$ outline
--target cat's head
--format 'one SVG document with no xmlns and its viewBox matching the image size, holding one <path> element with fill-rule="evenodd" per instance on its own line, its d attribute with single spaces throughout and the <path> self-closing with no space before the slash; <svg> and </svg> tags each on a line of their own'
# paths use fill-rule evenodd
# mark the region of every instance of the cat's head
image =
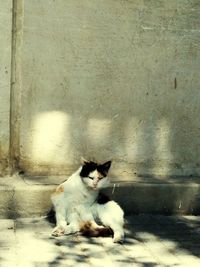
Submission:
<svg viewBox="0 0 200 267">
<path fill-rule="evenodd" d="M 109 180 L 107 176 L 109 170 L 111 165 L 111 161 L 108 161 L 102 164 L 98 164 L 98 163 L 92 161 L 82 160 L 82 165 L 80 173 L 80 175 L 84 184 L 88 187 L 94 190 L 99 190 L 99 189 L 107 187 L 109 184 Z"/>
</svg>

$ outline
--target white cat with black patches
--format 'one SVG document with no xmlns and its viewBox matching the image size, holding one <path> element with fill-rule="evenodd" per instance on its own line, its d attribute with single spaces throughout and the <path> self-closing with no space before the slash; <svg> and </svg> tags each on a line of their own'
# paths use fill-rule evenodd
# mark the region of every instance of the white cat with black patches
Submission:
<svg viewBox="0 0 200 267">
<path fill-rule="evenodd" d="M 107 187 L 109 184 L 109 180 L 107 176 L 109 169 L 111 165 L 111 161 L 102 164 L 98 164 L 92 161 L 88 161 L 84 160 L 80 168 L 68 178 L 68 180 L 58 186 L 55 192 L 52 196 L 52 201 L 54 206 L 56 217 L 56 226 L 53 230 L 52 235 L 57 236 L 76 233 L 76 232 L 80 232 L 84 235 L 93 236 L 104 236 L 113 235 L 113 242 L 123 242 L 124 234 L 123 223 L 124 225 L 124 213 L 120 206 L 116 202 L 111 200 L 100 192 L 101 189 Z M 97 222 L 101 222 L 100 226 Z"/>
</svg>

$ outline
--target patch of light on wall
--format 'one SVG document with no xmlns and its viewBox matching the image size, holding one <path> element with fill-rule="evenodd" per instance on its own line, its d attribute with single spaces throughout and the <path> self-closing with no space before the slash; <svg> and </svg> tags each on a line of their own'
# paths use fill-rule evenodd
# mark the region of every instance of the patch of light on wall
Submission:
<svg viewBox="0 0 200 267">
<path fill-rule="evenodd" d="M 170 129 L 168 121 L 164 118 L 160 120 L 159 120 L 157 124 L 156 134 L 155 139 L 156 147 L 155 151 L 156 157 L 161 163 L 160 170 L 154 170 L 154 172 L 161 172 L 162 175 L 167 175 L 170 171 L 170 162 L 172 162 L 172 155 L 170 151 Z"/>
<path fill-rule="evenodd" d="M 107 138 L 109 138 L 110 132 L 111 124 L 110 120 L 103 119 L 99 119 L 93 118 L 88 121 L 88 134 L 90 141 L 94 144 L 101 144 L 106 142 Z"/>
<path fill-rule="evenodd" d="M 140 133 L 141 129 L 140 124 L 137 118 L 132 118 L 127 121 L 125 135 L 126 140 L 125 143 L 127 159 L 137 161 L 138 159 L 138 144 L 140 147 L 140 139 L 141 135 Z"/>
<path fill-rule="evenodd" d="M 32 155 L 35 161 L 37 161 L 40 163 L 57 163 L 66 162 L 66 154 L 69 149 L 69 139 L 67 135 L 69 128 L 69 121 L 70 117 L 66 113 L 58 111 L 50 111 L 48 112 L 44 112 L 37 115 L 34 121 L 33 130 L 33 134 Z"/>
</svg>

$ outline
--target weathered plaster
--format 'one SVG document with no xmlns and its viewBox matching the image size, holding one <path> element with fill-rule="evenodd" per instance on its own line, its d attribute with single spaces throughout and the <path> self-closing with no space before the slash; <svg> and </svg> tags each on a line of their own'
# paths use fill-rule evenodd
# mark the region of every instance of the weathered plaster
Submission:
<svg viewBox="0 0 200 267">
<path fill-rule="evenodd" d="M 9 158 L 10 126 L 10 91 L 11 69 L 11 57 L 12 23 L 12 0 L 8 0 L 6 1 L 2 1 L 0 11 L 0 52 L 1 50 L 0 57 L 0 174 L 4 173 L 8 167 Z"/>
<path fill-rule="evenodd" d="M 200 174 L 200 140 L 199 136 L 200 122 L 199 118 L 200 110 L 200 45 L 200 1 L 155 1 L 89 0 L 85 1 L 71 0 L 39 1 L 24 1 L 24 13 L 22 59 L 22 75 L 20 141 L 20 167 L 30 173 L 68 173 L 77 166 L 81 156 L 103 160 L 113 159 L 113 175 L 130 177 L 134 174 L 159 174 L 165 176 L 177 174 L 183 175 Z"/>
</svg>

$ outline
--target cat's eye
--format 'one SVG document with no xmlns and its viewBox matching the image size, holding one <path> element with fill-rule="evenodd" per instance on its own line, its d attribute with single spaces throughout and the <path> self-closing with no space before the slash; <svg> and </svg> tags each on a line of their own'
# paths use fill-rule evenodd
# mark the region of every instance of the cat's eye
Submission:
<svg viewBox="0 0 200 267">
<path fill-rule="evenodd" d="M 88 176 L 88 178 L 93 180 L 94 178 L 95 177 Z"/>
</svg>

